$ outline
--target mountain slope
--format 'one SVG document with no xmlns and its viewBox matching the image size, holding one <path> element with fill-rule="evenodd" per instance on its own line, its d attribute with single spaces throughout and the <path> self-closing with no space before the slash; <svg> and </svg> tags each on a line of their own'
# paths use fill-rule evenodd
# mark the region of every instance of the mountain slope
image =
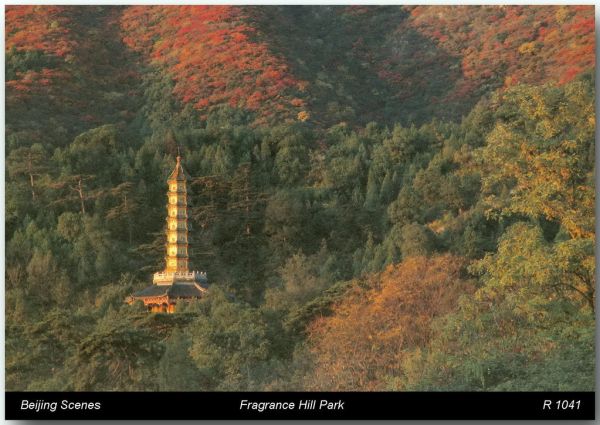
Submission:
<svg viewBox="0 0 600 425">
<path fill-rule="evenodd" d="M 128 46 L 143 54 L 148 63 L 159 67 L 174 80 L 173 94 L 185 104 L 191 104 L 203 117 L 210 108 L 219 105 L 227 105 L 257 112 L 259 123 L 267 120 L 302 119 L 304 101 L 302 97 L 304 83 L 290 74 L 286 60 L 273 54 L 266 43 L 257 40 L 256 28 L 252 26 L 244 9 L 231 6 L 183 6 L 179 7 L 159 6 L 137 6 L 127 8 L 121 17 L 121 24 L 126 33 L 124 40 Z"/>
<path fill-rule="evenodd" d="M 420 6 L 408 8 L 410 15 L 405 28 L 400 27 L 396 36 L 401 40 L 406 28 L 411 28 L 435 42 L 437 46 L 461 59 L 461 73 L 450 92 L 440 103 L 473 104 L 482 95 L 496 89 L 522 83 L 532 84 L 555 83 L 564 84 L 583 72 L 593 69 L 595 61 L 594 7 L 590 6 L 483 6 L 479 7 Z M 392 56 L 391 62 L 403 60 Z"/>
<path fill-rule="evenodd" d="M 488 6 L 478 7 L 426 6 L 412 7 L 318 6 L 186 6 L 72 7 L 9 6 L 6 11 L 7 99 L 10 132 L 39 127 L 38 139 L 51 127 L 56 139 L 100 123 L 130 121 L 140 104 L 132 101 L 143 88 L 143 76 L 152 71 L 174 83 L 170 92 L 181 108 L 190 107 L 201 121 L 216 106 L 236 107 L 253 113 L 255 125 L 286 121 L 308 121 L 323 128 L 343 121 L 360 126 L 370 121 L 407 124 L 427 122 L 433 117 L 455 120 L 466 114 L 483 95 L 517 84 L 565 83 L 594 66 L 594 19 L 592 6 L 562 7 Z M 47 122 L 52 114 L 58 123 Z"/>
<path fill-rule="evenodd" d="M 120 30 L 116 19 L 120 14 L 121 8 L 57 6 L 8 6 L 6 10 L 6 80 L 7 132 L 9 143 L 22 145 L 40 142 L 62 145 L 84 130 L 108 123 L 130 123 L 139 107 L 137 91 L 139 84 L 139 75 L 134 67 L 132 53 L 124 48 L 119 36 Z"/>
<path fill-rule="evenodd" d="M 248 7 L 248 13 L 255 21 L 265 43 L 289 62 L 292 73 L 307 82 L 308 101 L 314 121 L 327 126 L 342 121 L 364 124 L 368 121 L 418 123 L 429 121 L 432 116 L 455 120 L 468 113 L 479 99 L 495 90 L 518 84 L 564 83 L 594 67 L 594 19 L 592 6 L 566 7 L 485 6 L 479 7 L 319 6 Z"/>
</svg>

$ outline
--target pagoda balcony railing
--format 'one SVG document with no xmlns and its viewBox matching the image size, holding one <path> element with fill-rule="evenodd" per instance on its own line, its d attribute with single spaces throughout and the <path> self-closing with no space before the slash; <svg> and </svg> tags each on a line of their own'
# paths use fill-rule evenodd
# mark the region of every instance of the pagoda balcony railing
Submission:
<svg viewBox="0 0 600 425">
<path fill-rule="evenodd" d="M 171 284 L 177 281 L 201 282 L 206 281 L 207 277 L 206 272 L 195 271 L 181 272 L 167 272 L 163 271 L 154 273 L 153 278 L 153 282 L 156 284 Z"/>
</svg>

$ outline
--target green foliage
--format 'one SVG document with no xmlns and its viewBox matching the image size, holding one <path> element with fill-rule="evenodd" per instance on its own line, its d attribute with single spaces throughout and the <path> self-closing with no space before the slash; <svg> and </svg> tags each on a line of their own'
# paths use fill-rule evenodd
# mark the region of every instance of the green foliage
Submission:
<svg viewBox="0 0 600 425">
<path fill-rule="evenodd" d="M 556 321 L 545 321 L 537 324 L 516 317 L 500 305 L 495 307 L 487 306 L 479 309 L 475 316 L 465 310 L 453 316 L 442 319 L 436 340 L 426 350 L 416 350 L 404 364 L 405 377 L 401 382 L 391 383 L 390 389 L 425 391 L 466 391 L 593 391 L 595 384 L 593 377 L 594 365 L 594 318 L 588 314 L 578 315 L 573 311 L 563 311 L 557 314 Z"/>
<path fill-rule="evenodd" d="M 595 116 L 593 104 L 593 82 L 583 80 L 573 82 L 563 89 L 552 87 L 518 87 L 504 94 L 502 105 L 498 110 L 499 121 L 489 135 L 487 144 L 480 152 L 483 165 L 483 191 L 486 196 L 486 202 L 491 208 L 505 214 L 522 214 L 535 218 L 539 216 L 560 222 L 572 237 L 590 237 L 594 231 L 593 211 L 594 207 L 593 173 L 594 125 Z M 500 191 L 505 187 L 510 191 L 510 197 L 506 197 L 506 191 Z"/>
<path fill-rule="evenodd" d="M 98 323 L 92 332 L 81 340 L 77 347 L 74 358 L 69 361 L 69 376 L 72 381 L 72 390 L 83 391 L 93 389 L 105 391 L 119 389 L 127 391 L 135 391 L 152 390 L 157 388 L 154 370 L 165 348 L 156 339 L 156 335 L 150 331 L 133 327 L 130 320 L 113 310 L 108 312 Z"/>
<path fill-rule="evenodd" d="M 434 243 L 435 245 L 434 237 L 431 231 L 425 227 L 418 224 L 414 223 L 403 226 L 400 230 L 401 235 L 400 248 L 403 257 L 416 256 L 426 256 L 434 250 Z"/>
<path fill-rule="evenodd" d="M 7 51 L 5 56 L 6 76 L 6 80 L 13 80 L 17 77 L 18 73 L 24 73 L 31 70 L 40 71 L 44 68 L 54 68 L 57 64 L 56 57 L 47 54 L 41 50 L 18 50 L 14 47 Z"/>
<path fill-rule="evenodd" d="M 189 352 L 191 345 L 190 338 L 180 331 L 174 330 L 166 343 L 166 349 L 159 363 L 158 377 L 159 381 L 159 391 L 196 391 L 204 386 L 202 383 L 202 376 L 190 356 Z"/>
<path fill-rule="evenodd" d="M 327 288 L 335 279 L 335 265 L 332 258 L 327 251 L 326 247 L 322 245 L 321 249 L 317 252 L 309 257 L 300 252 L 289 257 L 286 262 L 279 270 L 279 275 L 281 284 L 267 291 L 265 303 L 266 307 L 278 310 L 291 310 L 305 305 L 324 292 Z"/>
<path fill-rule="evenodd" d="M 268 323 L 259 311 L 244 304 L 229 301 L 226 295 L 215 289 L 202 307 L 201 313 L 191 327 L 193 341 L 190 350 L 190 354 L 197 366 L 202 379 L 208 383 L 207 389 L 220 390 L 250 390 L 256 388 L 265 373 L 271 347 L 273 343 L 269 338 Z"/>
</svg>

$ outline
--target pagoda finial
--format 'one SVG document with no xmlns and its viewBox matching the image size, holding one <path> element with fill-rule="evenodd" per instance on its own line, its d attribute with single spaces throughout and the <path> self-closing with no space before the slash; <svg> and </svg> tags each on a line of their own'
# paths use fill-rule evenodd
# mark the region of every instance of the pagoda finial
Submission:
<svg viewBox="0 0 600 425">
<path fill-rule="evenodd" d="M 177 144 L 177 156 L 176 158 L 177 164 L 180 164 L 181 161 L 180 150 L 179 146 Z"/>
</svg>

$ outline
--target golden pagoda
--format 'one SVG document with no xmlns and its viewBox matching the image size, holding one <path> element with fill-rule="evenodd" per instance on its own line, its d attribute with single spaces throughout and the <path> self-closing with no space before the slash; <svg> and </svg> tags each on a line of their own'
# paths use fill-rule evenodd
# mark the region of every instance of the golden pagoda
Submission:
<svg viewBox="0 0 600 425">
<path fill-rule="evenodd" d="M 174 312 L 178 301 L 201 298 L 207 291 L 206 282 L 207 282 L 206 273 L 197 271 L 189 271 L 188 267 L 189 263 L 188 250 L 189 244 L 188 239 L 190 228 L 188 221 L 187 177 L 181 164 L 181 157 L 177 155 L 175 168 L 168 178 L 166 233 L 167 240 L 166 245 L 165 270 L 153 274 L 153 285 L 135 293 L 129 298 L 128 302 L 132 303 L 137 300 L 141 300 L 147 306 L 149 311 L 156 312 Z"/>
</svg>

